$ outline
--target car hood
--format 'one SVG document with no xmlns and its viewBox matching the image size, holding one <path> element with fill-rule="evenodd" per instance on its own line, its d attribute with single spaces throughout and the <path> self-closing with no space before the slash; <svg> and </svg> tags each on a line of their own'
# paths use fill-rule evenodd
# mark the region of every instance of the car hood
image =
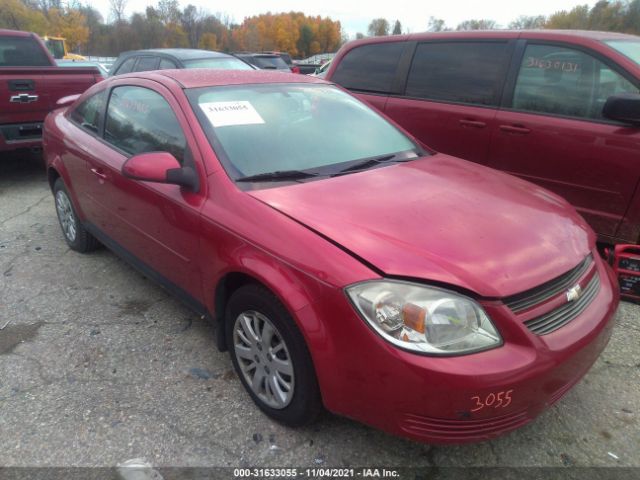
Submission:
<svg viewBox="0 0 640 480">
<path fill-rule="evenodd" d="M 428 280 L 459 286 L 486 297 L 503 297 L 526 290 L 567 272 L 585 258 L 594 242 L 594 234 L 574 209 L 559 197 L 539 187 L 498 171 L 442 154 L 418 160 L 328 179 L 253 191 L 251 195 L 341 246 L 386 275 Z"/>
</svg>

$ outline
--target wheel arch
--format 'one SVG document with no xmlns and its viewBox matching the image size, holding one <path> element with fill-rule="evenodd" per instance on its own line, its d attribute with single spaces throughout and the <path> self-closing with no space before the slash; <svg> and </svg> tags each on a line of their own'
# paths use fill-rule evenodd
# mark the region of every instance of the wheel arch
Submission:
<svg viewBox="0 0 640 480">
<path fill-rule="evenodd" d="M 305 326 L 300 324 L 295 312 L 307 305 L 321 293 L 314 288 L 315 283 L 306 275 L 294 269 L 283 268 L 279 265 L 275 265 L 273 261 L 259 261 L 255 256 L 251 262 L 251 270 L 243 265 L 236 268 L 231 268 L 221 274 L 215 285 L 212 309 L 215 318 L 217 347 L 223 352 L 228 348 L 224 338 L 225 312 L 227 303 L 232 294 L 244 285 L 255 284 L 262 286 L 274 295 L 290 313 L 306 341 L 307 337 Z"/>
<path fill-rule="evenodd" d="M 72 181 L 62 159 L 57 155 L 51 162 L 47 162 L 47 179 L 52 192 L 55 184 L 58 178 L 61 178 L 70 194 L 73 205 L 81 221 L 84 221 L 86 217 L 81 205 Z"/>
</svg>

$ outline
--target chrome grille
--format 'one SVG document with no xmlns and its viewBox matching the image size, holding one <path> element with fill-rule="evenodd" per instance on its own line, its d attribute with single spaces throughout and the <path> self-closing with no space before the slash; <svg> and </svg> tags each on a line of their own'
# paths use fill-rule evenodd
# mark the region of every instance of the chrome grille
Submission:
<svg viewBox="0 0 640 480">
<path fill-rule="evenodd" d="M 542 285 L 526 291 L 507 297 L 502 301 L 515 313 L 519 313 L 545 301 L 546 300 L 575 285 L 580 278 L 588 271 L 593 262 L 593 258 L 590 253 L 580 264 L 568 272 Z"/>
<path fill-rule="evenodd" d="M 599 275 L 596 273 L 586 286 L 581 297 L 575 301 L 569 302 L 554 310 L 541 316 L 535 318 L 523 323 L 528 327 L 530 331 L 538 335 L 544 335 L 552 332 L 564 326 L 583 312 L 591 302 L 598 292 L 600 285 Z"/>
</svg>

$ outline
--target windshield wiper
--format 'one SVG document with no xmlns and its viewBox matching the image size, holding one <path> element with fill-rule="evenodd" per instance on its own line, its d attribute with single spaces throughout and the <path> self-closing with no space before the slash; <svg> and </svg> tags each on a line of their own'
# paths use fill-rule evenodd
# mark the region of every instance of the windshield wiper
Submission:
<svg viewBox="0 0 640 480">
<path fill-rule="evenodd" d="M 409 157 L 401 157 L 397 154 L 389 154 L 376 157 L 367 158 L 362 160 L 343 169 L 337 172 L 332 175 L 333 176 L 350 173 L 366 169 L 373 166 L 390 161 L 401 162 L 413 160 L 417 158 L 417 156 Z"/>
<path fill-rule="evenodd" d="M 241 182 L 275 181 L 286 180 L 297 180 L 315 177 L 319 175 L 318 173 L 299 170 L 285 170 L 281 171 L 268 172 L 237 178 L 236 181 Z"/>
</svg>

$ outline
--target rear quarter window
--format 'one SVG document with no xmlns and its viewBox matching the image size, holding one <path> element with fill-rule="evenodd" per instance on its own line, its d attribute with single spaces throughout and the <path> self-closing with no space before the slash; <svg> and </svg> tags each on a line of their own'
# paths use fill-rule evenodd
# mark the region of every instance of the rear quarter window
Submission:
<svg viewBox="0 0 640 480">
<path fill-rule="evenodd" d="M 159 57 L 144 56 L 146 57 L 140 57 L 135 67 L 135 71 L 137 72 L 150 71 L 158 69 Z"/>
<path fill-rule="evenodd" d="M 33 37 L 9 37 L 0 37 L 0 67 L 46 66 L 51 66 L 49 58 L 38 42 Z"/>
<path fill-rule="evenodd" d="M 397 66 L 405 46 L 406 42 L 392 42 L 386 43 L 359 46 L 350 51 L 342 58 L 331 79 L 345 88 L 367 92 L 390 93 L 396 74 Z"/>
<path fill-rule="evenodd" d="M 136 57 L 129 57 L 131 58 L 126 59 L 115 72 L 114 75 L 126 74 L 131 72 L 134 66 L 136 59 Z"/>
<path fill-rule="evenodd" d="M 499 99 L 509 63 L 509 47 L 507 42 L 435 42 L 418 44 L 407 80 L 406 96 L 433 100 L 482 105 L 498 105 Z"/>
<path fill-rule="evenodd" d="M 100 120 L 103 113 L 104 107 L 105 91 L 103 90 L 91 96 L 78 105 L 70 114 L 69 116 L 72 121 L 82 128 L 94 134 L 98 134 L 99 132 Z"/>
</svg>

